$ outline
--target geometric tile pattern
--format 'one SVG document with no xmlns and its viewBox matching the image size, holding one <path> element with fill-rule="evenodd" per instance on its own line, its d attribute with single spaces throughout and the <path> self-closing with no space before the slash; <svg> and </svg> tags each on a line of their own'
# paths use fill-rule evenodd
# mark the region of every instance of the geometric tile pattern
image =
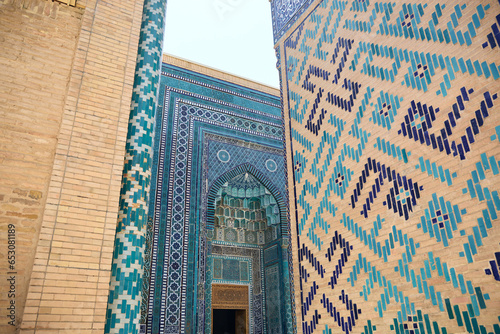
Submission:
<svg viewBox="0 0 500 334">
<path fill-rule="evenodd" d="M 291 222 L 290 207 L 287 213 L 287 228 L 284 230 L 289 234 L 289 238 L 282 240 L 281 255 L 282 260 L 286 258 L 289 261 L 282 261 L 283 267 L 283 272 L 289 275 L 282 275 L 283 293 L 283 299 L 286 301 L 290 300 L 290 303 L 285 303 L 284 312 L 284 322 L 286 322 L 286 327 L 292 330 L 285 330 L 293 333 L 297 333 L 296 309 L 294 279 L 294 266 L 291 238 Z M 275 52 L 277 59 L 276 65 L 281 88 L 283 87 L 281 52 L 281 45 L 275 45 Z M 286 129 L 285 112 L 283 106 L 284 98 L 283 89 L 280 89 L 281 114 L 282 118 L 283 129 Z M 287 180 L 289 175 L 288 170 L 287 153 L 284 157 L 285 165 L 284 172 L 285 180 Z M 290 202 L 288 196 L 289 186 L 287 182 L 287 208 Z M 286 135 L 284 132 L 283 141 L 286 144 Z"/>
<path fill-rule="evenodd" d="M 489 46 L 492 50 L 493 49 L 498 45 L 500 45 L 500 28 L 499 30 L 500 24 L 500 14 L 496 16 L 496 22 L 491 25 L 492 32 L 487 35 L 487 42 L 483 43 L 483 48 L 485 48 Z"/>
<path fill-rule="evenodd" d="M 248 285 L 251 299 L 249 319 L 250 319 L 250 333 L 262 333 L 263 315 L 264 310 L 262 304 L 264 284 L 261 266 L 262 262 L 260 249 L 255 247 L 251 248 L 247 247 L 234 247 L 234 245 L 224 245 L 214 241 L 212 249 L 212 255 L 207 259 L 209 263 L 213 261 L 212 267 L 216 270 L 216 265 L 215 261 L 219 260 L 229 262 L 236 260 L 241 264 L 244 263 L 248 266 L 248 276 L 246 280 L 238 279 L 216 278 L 216 271 L 207 270 L 207 279 L 205 282 L 206 287 L 205 292 L 207 296 L 206 307 L 203 311 L 207 316 L 199 318 L 204 320 L 205 324 L 205 328 L 210 328 L 212 324 L 210 315 L 211 313 L 211 299 L 212 283 Z M 205 334 L 208 331 L 198 331 Z M 234 269 L 237 269 L 235 264 Z"/>
<path fill-rule="evenodd" d="M 500 56 L 498 49 L 500 2 L 435 1 L 389 2 L 354 0 L 325 0 L 305 5 L 304 13 L 294 17 L 294 25 L 283 33 L 275 48 L 280 50 L 287 148 L 293 160 L 288 162 L 291 207 L 293 250 L 298 255 L 295 279 L 297 326 L 302 333 L 500 333 L 499 301 L 500 231 L 498 224 L 500 211 L 500 118 L 497 112 L 500 89 Z"/>
<path fill-rule="evenodd" d="M 214 258 L 212 251 L 219 246 L 234 245 L 234 240 L 240 237 L 232 227 L 219 239 L 213 226 L 215 198 L 220 187 L 238 175 L 248 173 L 268 188 L 280 206 L 279 215 L 272 219 L 280 223 L 280 230 L 288 235 L 286 196 L 286 186 L 283 174 L 276 171 L 285 167 L 282 147 L 283 128 L 278 101 L 276 97 L 171 65 L 163 64 L 160 88 L 160 102 L 155 131 L 158 135 L 155 143 L 151 192 L 156 195 L 151 198 L 149 215 L 153 218 L 153 231 L 151 247 L 150 280 L 145 292 L 147 296 L 147 333 L 209 333 L 211 326 L 210 312 L 205 311 L 211 309 L 211 285 L 213 280 L 224 282 L 236 282 L 250 286 L 251 333 L 265 333 L 265 292 L 261 285 L 262 255 L 261 246 L 249 244 L 239 245 L 236 249 L 255 248 L 259 255 L 259 261 L 246 262 L 245 256 L 255 257 L 252 250 L 247 255 L 217 252 L 218 258 Z M 282 298 L 280 308 L 289 303 Z M 271 233 L 269 240 L 280 235 Z M 257 235 L 267 238 L 264 232 Z M 234 256 L 242 257 L 236 262 Z"/>
<path fill-rule="evenodd" d="M 132 97 L 132 107 L 129 120 L 129 126 L 125 151 L 125 162 L 123 171 L 119 213 L 114 246 L 110 288 L 106 318 L 105 333 L 139 333 L 139 325 L 141 313 L 142 291 L 142 284 L 144 265 L 144 259 L 152 165 L 155 111 L 156 102 L 159 85 L 166 0 L 145 0 L 143 14 Z"/>
<path fill-rule="evenodd" d="M 470 125 L 465 130 L 459 141 L 451 140 L 453 133 L 453 128 L 457 127 L 457 122 L 467 110 L 465 102 L 470 101 L 469 94 L 475 93 L 473 89 L 467 89 L 462 86 L 460 95 L 455 98 L 457 102 L 453 104 L 447 118 L 444 122 L 444 126 L 440 129 L 432 129 L 436 117 L 440 110 L 419 102 L 411 101 L 411 108 L 408 109 L 408 113 L 404 123 L 401 124 L 401 129 L 398 133 L 408 137 L 409 138 L 438 150 L 441 152 L 445 151 L 448 155 L 459 156 L 460 160 L 465 160 L 465 154 L 470 151 L 471 144 L 475 142 L 475 136 L 479 134 L 481 128 L 485 123 L 485 119 L 490 116 L 491 110 L 494 106 L 494 102 L 498 97 L 498 93 L 492 94 L 488 91 L 483 94 L 484 98 L 480 103 L 480 108 L 474 112 L 475 116 L 470 119 Z M 431 133 L 431 131 L 439 134 Z"/>
<path fill-rule="evenodd" d="M 274 41 L 276 42 L 286 31 L 295 21 L 293 18 L 298 16 L 306 9 L 308 5 L 312 3 L 312 0 L 277 0 L 272 2 L 271 6 L 271 10 L 273 21 Z"/>
<path fill-rule="evenodd" d="M 182 282 L 188 268 L 182 264 L 187 261 L 187 253 L 184 247 L 188 245 L 189 225 L 185 220 L 188 216 L 185 211 L 192 199 L 186 195 L 186 189 L 190 189 L 190 180 L 185 178 L 189 173 L 191 143 L 190 136 L 193 132 L 190 123 L 197 121 L 201 123 L 208 122 L 217 122 L 219 127 L 228 127 L 266 138 L 279 137 L 281 133 L 273 135 L 271 125 L 256 123 L 257 119 L 248 117 L 240 122 L 235 113 L 193 105 L 179 99 L 176 103 L 173 116 L 175 127 L 180 130 L 175 133 L 176 139 L 173 143 L 172 148 L 173 155 L 170 160 L 171 170 L 175 171 L 169 181 L 171 191 L 168 196 L 172 202 L 171 207 L 167 214 L 167 226 L 169 226 L 167 245 L 165 252 L 164 268 L 169 268 L 169 274 L 165 274 L 165 294 L 169 299 L 168 308 L 164 305 L 166 316 L 166 327 L 176 331 L 181 321 L 177 315 L 182 307 L 181 301 L 183 301 Z M 266 133 L 267 128 L 271 129 Z M 251 126 L 255 124 L 255 129 Z M 249 123 L 248 129 L 246 123 Z"/>
<path fill-rule="evenodd" d="M 278 265 L 274 265 L 266 268 L 265 271 L 266 282 L 265 286 L 266 292 L 266 306 L 267 310 L 266 314 L 267 320 L 267 333 L 272 334 L 278 334 L 282 333 L 282 327 L 279 301 L 280 299 L 280 277 Z"/>
</svg>

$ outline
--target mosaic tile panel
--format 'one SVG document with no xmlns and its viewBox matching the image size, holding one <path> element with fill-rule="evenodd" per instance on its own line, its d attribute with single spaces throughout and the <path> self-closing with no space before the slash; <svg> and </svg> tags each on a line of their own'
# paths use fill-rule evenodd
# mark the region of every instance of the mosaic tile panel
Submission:
<svg viewBox="0 0 500 334">
<path fill-rule="evenodd" d="M 213 279 L 216 280 L 246 282 L 251 280 L 251 264 L 248 259 L 244 258 L 224 257 L 212 256 L 213 269 Z"/>
<path fill-rule="evenodd" d="M 249 278 L 248 282 L 237 279 L 216 279 L 215 276 L 207 277 L 205 282 L 206 290 L 205 307 L 203 310 L 205 322 L 205 328 L 211 328 L 211 322 L 210 313 L 211 311 L 211 287 L 212 283 L 232 284 L 249 284 L 251 305 L 250 306 L 250 333 L 265 333 L 263 326 L 264 322 L 265 308 L 262 307 L 262 303 L 264 284 L 262 269 L 262 262 L 261 249 L 255 247 L 251 248 L 247 247 L 237 247 L 225 245 L 215 242 L 213 244 L 210 260 L 221 259 L 222 261 L 232 259 L 242 260 L 248 264 L 249 272 Z M 209 332 L 205 330 L 203 333 Z"/>
<path fill-rule="evenodd" d="M 273 262 L 277 260 L 279 255 L 278 252 L 278 247 L 277 245 L 273 245 L 268 248 L 267 247 L 264 251 L 264 260 L 266 264 Z"/>
<path fill-rule="evenodd" d="M 287 149 L 292 158 L 288 163 L 292 216 L 293 253 L 299 255 L 295 279 L 297 327 L 301 333 L 487 333 L 500 334 L 499 299 L 500 230 L 498 226 L 500 173 L 500 118 L 496 112 L 500 87 L 500 56 L 498 49 L 500 1 L 472 2 L 452 0 L 442 1 L 387 2 L 360 0 L 322 0 L 309 5 L 277 44 L 282 72 Z"/>
<path fill-rule="evenodd" d="M 268 216 L 275 220 L 279 228 L 269 231 L 274 239 L 278 239 L 284 230 L 288 234 L 286 183 L 283 174 L 277 173 L 279 168 L 284 169 L 283 150 L 283 128 L 278 99 L 270 95 L 212 78 L 170 65 L 164 65 L 160 94 L 164 102 L 158 108 L 159 116 L 156 125 L 156 132 L 161 136 L 155 143 L 154 182 L 150 213 L 153 218 L 152 253 L 146 315 L 148 333 L 210 333 L 210 315 L 204 311 L 210 308 L 211 284 L 213 280 L 249 283 L 259 278 L 259 285 L 251 284 L 254 323 L 259 325 L 252 325 L 252 333 L 266 333 L 265 306 L 262 300 L 265 296 L 258 271 L 260 267 L 248 264 L 243 260 L 235 262 L 228 258 L 213 258 L 216 240 L 220 237 L 223 245 L 233 245 L 239 238 L 246 239 L 235 232 L 237 228 L 229 227 L 225 230 L 213 229 L 213 199 L 209 190 L 222 186 L 218 182 L 224 178 L 247 172 L 264 184 L 271 192 L 279 204 L 279 211 Z M 262 263 L 261 245 L 266 243 L 266 231 L 257 231 L 253 237 L 257 240 L 258 264 Z M 280 308 L 290 305 L 291 299 L 280 299 Z M 212 219 L 211 225 L 207 229 L 207 219 Z M 286 258 L 280 261 L 290 261 Z"/>
<path fill-rule="evenodd" d="M 219 194 L 217 190 L 227 182 L 230 183 L 234 181 L 237 176 L 247 173 L 253 175 L 255 179 L 260 180 L 273 196 L 275 201 L 279 207 L 284 207 L 284 201 L 276 186 L 267 178 L 254 166 L 248 163 L 245 163 L 227 172 L 217 179 L 212 186 L 207 199 L 209 204 L 206 212 L 214 212 L 215 208 L 214 202 L 219 198 Z M 266 313 L 267 312 L 266 305 L 262 299 L 266 297 L 264 285 L 254 294 L 259 294 L 261 300 L 254 296 L 253 305 L 259 305 L 259 309 L 255 309 L 251 312 L 255 317 L 252 324 L 262 324 L 251 327 L 251 333 L 268 333 Z M 282 243 L 288 239 L 288 218 L 285 212 L 279 210 L 279 221 L 281 227 L 277 230 L 273 226 L 271 242 L 278 243 Z M 212 241 L 213 245 L 223 245 L 231 247 L 227 249 L 237 250 L 242 247 L 250 247 L 248 238 L 251 234 L 255 239 L 251 231 L 245 231 L 245 237 L 242 239 L 246 241 L 244 245 L 233 242 L 223 241 Z M 291 318 L 290 295 L 284 294 L 284 298 L 280 298 L 277 302 L 280 312 L 284 312 L 286 317 Z M 257 245 L 253 246 L 260 256 L 259 263 L 263 263 L 263 246 L 265 247 L 268 242 L 265 238 L 262 232 L 257 232 Z M 247 147 L 247 144 L 241 141 L 228 140 L 217 135 L 209 135 L 206 147 L 210 147 L 211 141 L 236 144 L 242 147 Z M 283 264 L 283 269 L 280 270 L 280 278 L 288 277 L 289 268 L 285 265 L 291 260 L 285 256 L 276 258 Z M 207 214 L 207 234 L 210 234 L 212 227 L 214 223 L 211 218 L 213 215 Z M 205 311 L 205 329 L 210 327 L 210 316 Z M 209 296 L 210 286 L 208 283 L 211 278 L 207 271 L 205 281 L 207 282 L 205 285 Z M 259 265 L 260 274 L 262 277 L 262 284 L 264 284 L 264 270 L 262 265 Z M 283 280 L 284 291 L 289 290 L 289 284 L 287 280 Z M 286 328 L 293 329 L 292 321 L 287 321 Z M 259 145 L 252 145 L 254 149 L 264 149 Z M 205 299 L 205 305 L 210 300 L 208 296 Z M 261 313 L 257 312 L 260 308 L 263 308 Z M 214 235 L 219 231 L 216 227 Z M 207 154 L 205 160 L 211 155 Z M 208 168 L 205 175 L 209 174 Z M 203 270 L 199 274 L 204 275 Z M 279 230 L 280 233 L 273 234 Z M 254 268 L 254 278 L 256 274 Z M 253 239 L 250 243 L 254 243 Z M 216 251 L 214 247 L 212 251 Z"/>
<path fill-rule="evenodd" d="M 271 0 L 271 10 L 273 21 L 274 40 L 277 41 L 296 20 L 296 17 L 300 15 L 307 7 L 313 0 Z"/>
<path fill-rule="evenodd" d="M 129 118 L 129 126 L 125 151 L 125 162 L 123 171 L 119 213 L 115 239 L 111 275 L 110 290 L 106 315 L 105 333 L 139 333 L 139 324 L 141 315 L 142 285 L 144 266 L 145 252 L 149 197 L 150 188 L 154 133 L 155 109 L 159 84 L 163 40 L 164 20 L 167 0 L 145 0 L 144 4 L 132 98 L 132 108 Z"/>
<path fill-rule="evenodd" d="M 266 304 L 267 312 L 266 311 L 267 322 L 267 333 L 272 334 L 278 334 L 282 333 L 282 327 L 281 314 L 279 302 L 280 298 L 280 275 L 278 266 L 274 265 L 266 268 L 265 273 Z"/>
</svg>

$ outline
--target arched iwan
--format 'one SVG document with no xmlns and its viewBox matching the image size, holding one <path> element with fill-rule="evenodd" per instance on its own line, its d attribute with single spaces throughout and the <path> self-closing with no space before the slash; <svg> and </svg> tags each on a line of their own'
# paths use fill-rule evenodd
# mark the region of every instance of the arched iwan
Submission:
<svg viewBox="0 0 500 334">
<path fill-rule="evenodd" d="M 215 199 L 220 188 L 227 182 L 237 176 L 244 173 L 249 173 L 265 186 L 274 197 L 278 205 L 280 213 L 280 224 L 282 236 L 288 236 L 289 233 L 288 228 L 287 214 L 286 210 L 287 206 L 286 206 L 282 195 L 274 184 L 261 172 L 255 167 L 249 163 L 244 163 L 223 174 L 217 178 L 211 186 L 207 198 L 207 220 L 206 227 L 209 231 L 214 229 Z"/>
</svg>

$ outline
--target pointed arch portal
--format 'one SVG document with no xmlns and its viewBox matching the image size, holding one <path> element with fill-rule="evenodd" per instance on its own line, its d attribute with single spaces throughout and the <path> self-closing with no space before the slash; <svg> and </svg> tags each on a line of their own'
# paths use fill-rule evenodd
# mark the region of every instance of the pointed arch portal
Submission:
<svg viewBox="0 0 500 334">
<path fill-rule="evenodd" d="M 288 333 L 289 329 L 282 315 L 290 304 L 289 296 L 288 261 L 287 247 L 288 243 L 288 225 L 286 208 L 282 195 L 274 184 L 253 165 L 249 163 L 244 163 L 226 172 L 218 177 L 208 190 L 206 208 L 206 233 L 201 233 L 200 244 L 206 244 L 206 257 L 204 283 L 203 291 L 205 308 L 204 333 L 210 333 L 214 325 L 214 314 L 220 313 L 217 296 L 221 295 L 220 291 L 226 289 L 228 298 L 231 299 L 231 291 L 238 287 L 248 287 L 248 303 L 244 309 L 248 310 L 249 320 L 248 333 Z M 229 301 L 227 308 L 243 307 L 234 306 Z M 239 297 L 234 303 L 238 304 Z"/>
<path fill-rule="evenodd" d="M 288 202 L 285 169 L 286 164 L 282 138 L 283 132 L 279 97 L 207 77 L 195 72 L 164 64 L 160 93 L 163 104 L 156 120 L 152 183 L 146 249 L 141 323 L 146 325 L 146 333 L 172 333 L 207 334 L 212 333 L 212 284 L 225 287 L 217 296 L 229 296 L 228 291 L 247 291 L 247 303 L 222 314 L 239 314 L 237 324 L 248 323 L 247 334 L 286 333 L 293 332 L 292 303 L 290 279 L 291 261 L 291 248 L 289 240 Z M 223 297 L 217 305 L 227 305 Z"/>
</svg>

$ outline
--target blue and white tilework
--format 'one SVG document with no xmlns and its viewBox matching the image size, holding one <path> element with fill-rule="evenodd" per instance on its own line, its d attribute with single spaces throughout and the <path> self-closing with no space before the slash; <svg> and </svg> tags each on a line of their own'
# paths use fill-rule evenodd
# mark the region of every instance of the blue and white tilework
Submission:
<svg viewBox="0 0 500 334">
<path fill-rule="evenodd" d="M 274 39 L 276 43 L 280 38 L 295 22 L 297 18 L 314 0 L 271 0 L 271 10 L 273 19 L 273 23 Z"/>
<path fill-rule="evenodd" d="M 282 18 L 273 16 L 282 73 L 287 142 L 292 159 L 287 165 L 294 173 L 289 177 L 294 252 L 298 254 L 297 328 L 303 334 L 326 333 L 395 333 L 399 334 L 434 333 L 500 333 L 498 306 L 500 215 L 500 120 L 498 112 L 500 85 L 500 56 L 497 46 L 500 36 L 500 1 L 494 0 L 473 2 L 461 0 L 393 2 L 362 0 L 321 0 L 304 6 L 304 12 L 293 18 L 293 25 L 282 30 Z"/>
<path fill-rule="evenodd" d="M 156 195 L 151 198 L 149 215 L 153 217 L 152 253 L 149 285 L 147 291 L 147 333 L 210 333 L 210 318 L 205 315 L 206 308 L 211 302 L 211 287 L 204 282 L 211 282 L 213 264 L 210 255 L 214 246 L 211 241 L 214 231 L 206 229 L 209 190 L 220 178 L 242 168 L 250 172 L 274 192 L 274 196 L 280 198 L 281 224 L 288 232 L 285 177 L 266 168 L 266 161 L 273 160 L 278 170 L 284 169 L 283 150 L 283 128 L 280 105 L 277 97 L 170 65 L 164 64 L 160 92 L 163 102 L 158 108 L 159 116 L 156 123 L 156 133 L 161 134 L 155 142 L 155 153 L 152 192 Z M 252 333 L 266 333 L 263 314 L 265 293 L 254 287 L 252 305 L 261 305 L 257 311 L 253 310 L 255 324 L 262 324 L 252 326 Z M 252 263 L 252 271 L 264 269 Z M 283 306 L 291 303 L 282 299 Z M 259 259 L 263 256 L 258 247 Z"/>
</svg>

